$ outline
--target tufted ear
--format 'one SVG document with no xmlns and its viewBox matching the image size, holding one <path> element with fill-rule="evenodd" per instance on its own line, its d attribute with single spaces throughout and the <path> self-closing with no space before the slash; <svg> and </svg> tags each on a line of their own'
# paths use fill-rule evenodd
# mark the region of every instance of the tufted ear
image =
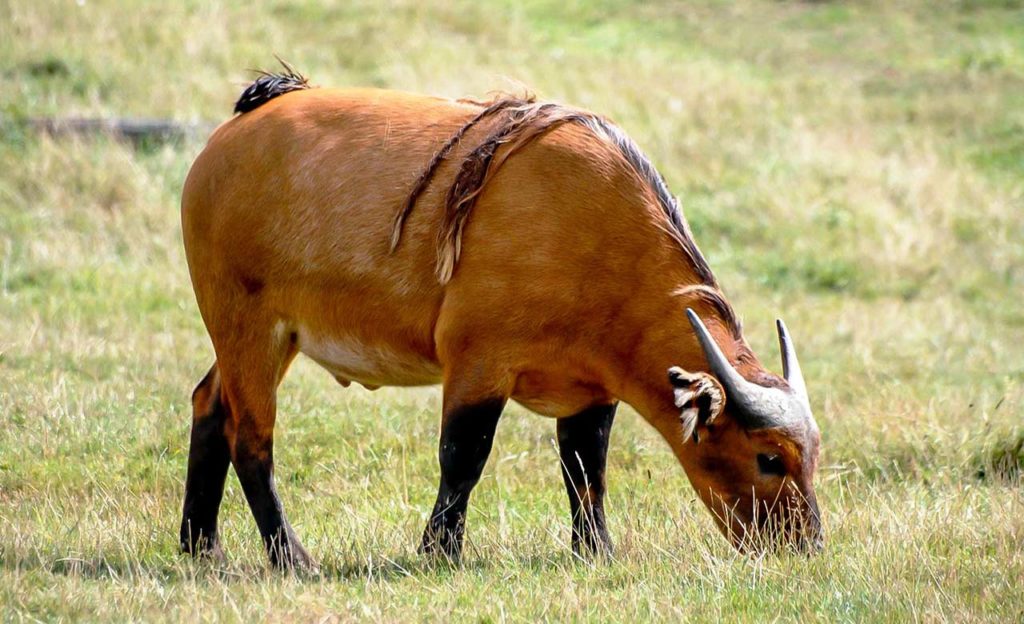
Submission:
<svg viewBox="0 0 1024 624">
<path fill-rule="evenodd" d="M 698 426 L 706 426 L 712 424 L 717 416 L 721 413 L 725 403 L 725 392 L 719 382 L 712 376 L 704 372 L 693 373 L 686 371 L 679 367 L 671 367 L 668 372 L 669 380 L 674 389 L 675 405 L 681 409 L 680 419 L 683 426 L 683 440 L 692 437 L 696 444 L 700 441 Z"/>
</svg>

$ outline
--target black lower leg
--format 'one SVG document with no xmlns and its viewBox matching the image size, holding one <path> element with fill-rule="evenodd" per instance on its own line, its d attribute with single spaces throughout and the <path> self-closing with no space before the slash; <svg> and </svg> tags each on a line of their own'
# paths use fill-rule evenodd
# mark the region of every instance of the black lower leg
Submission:
<svg viewBox="0 0 1024 624">
<path fill-rule="evenodd" d="M 193 418 L 182 520 L 180 530 L 180 546 L 182 551 L 197 556 L 222 556 L 217 529 L 217 520 L 230 458 L 228 445 L 224 430 L 227 414 L 225 407 L 221 400 L 217 372 L 215 366 L 193 392 Z"/>
<path fill-rule="evenodd" d="M 273 458 L 272 439 L 256 439 L 241 433 L 236 440 L 233 462 L 244 493 L 258 527 L 272 563 L 276 568 L 315 570 L 316 564 L 300 543 L 286 518 L 275 485 L 273 475 Z"/>
<path fill-rule="evenodd" d="M 557 430 L 563 478 L 570 501 L 572 516 L 572 547 L 577 554 L 590 553 L 611 553 L 612 544 L 607 531 L 603 504 L 605 491 L 605 471 L 609 437 L 616 409 L 616 404 L 593 407 L 573 416 L 557 420 Z"/>
<path fill-rule="evenodd" d="M 441 476 L 437 499 L 422 540 L 421 552 L 444 555 L 456 560 L 460 557 L 465 526 L 465 516 L 470 494 L 479 479 L 491 449 L 497 424 L 505 403 L 505 399 L 493 399 L 471 405 L 464 405 L 452 409 L 444 415 L 439 448 L 439 460 Z"/>
</svg>

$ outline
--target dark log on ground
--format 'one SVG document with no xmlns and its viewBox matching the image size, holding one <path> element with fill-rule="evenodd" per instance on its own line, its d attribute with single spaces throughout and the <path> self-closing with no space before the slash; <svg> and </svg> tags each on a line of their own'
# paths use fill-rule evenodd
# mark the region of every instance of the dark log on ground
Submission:
<svg viewBox="0 0 1024 624">
<path fill-rule="evenodd" d="M 35 130 L 54 136 L 75 135 L 79 136 L 106 135 L 138 145 L 144 143 L 174 141 L 189 138 L 205 138 L 217 125 L 208 122 L 194 123 L 186 123 L 169 120 L 149 119 L 108 119 L 74 118 L 53 119 L 47 118 L 35 118 L 28 120 L 28 124 Z"/>
</svg>

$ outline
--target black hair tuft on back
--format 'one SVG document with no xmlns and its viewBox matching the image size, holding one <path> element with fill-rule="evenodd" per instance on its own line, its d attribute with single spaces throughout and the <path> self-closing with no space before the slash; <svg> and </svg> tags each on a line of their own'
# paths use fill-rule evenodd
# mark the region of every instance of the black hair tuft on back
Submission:
<svg viewBox="0 0 1024 624">
<path fill-rule="evenodd" d="M 269 72 L 258 69 L 259 77 L 245 89 L 235 104 L 234 112 L 243 114 L 257 108 L 272 99 L 289 92 L 311 88 L 306 77 L 295 71 L 292 66 L 278 57 L 284 71 L 278 72 Z"/>
</svg>

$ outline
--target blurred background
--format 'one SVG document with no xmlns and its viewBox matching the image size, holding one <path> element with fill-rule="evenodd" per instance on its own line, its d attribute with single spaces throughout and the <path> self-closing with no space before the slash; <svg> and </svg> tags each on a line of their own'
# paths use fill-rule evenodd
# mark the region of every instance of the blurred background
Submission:
<svg viewBox="0 0 1024 624">
<path fill-rule="evenodd" d="M 0 0 L 0 600 L 28 615 L 186 617 L 198 600 L 225 619 L 256 614 L 294 617 L 352 609 L 376 619 L 462 615 L 618 619 L 628 615 L 756 618 L 790 614 L 842 618 L 1011 619 L 1022 614 L 1024 398 L 1024 5 L 1014 0 L 811 2 L 738 1 L 200 2 Z M 211 126 L 224 120 L 255 69 L 276 69 L 278 54 L 322 87 L 374 86 L 458 97 L 519 90 L 605 114 L 623 127 L 649 155 L 680 199 L 692 229 L 766 366 L 778 369 L 772 319 L 784 316 L 797 341 L 825 445 L 819 481 L 832 555 L 813 560 L 757 561 L 736 558 L 716 534 L 664 444 L 630 411 L 620 416 L 611 442 L 609 515 L 621 560 L 607 568 L 577 564 L 568 553 L 568 513 L 551 444 L 554 424 L 515 407 L 499 428 L 496 449 L 471 507 L 470 532 L 475 564 L 459 575 L 423 567 L 412 551 L 434 495 L 438 390 L 341 390 L 327 374 L 301 359 L 280 390 L 278 479 L 286 505 L 306 544 L 325 563 L 325 585 L 266 577 L 255 529 L 232 476 L 223 511 L 229 578 L 208 575 L 175 554 L 192 390 L 213 357 L 195 306 L 181 247 L 178 202 L 183 179 Z M 155 120 L 182 131 L 127 140 L 102 132 L 45 132 L 43 119 Z M 483 586 L 492 594 L 483 606 L 473 598 Z"/>
</svg>

